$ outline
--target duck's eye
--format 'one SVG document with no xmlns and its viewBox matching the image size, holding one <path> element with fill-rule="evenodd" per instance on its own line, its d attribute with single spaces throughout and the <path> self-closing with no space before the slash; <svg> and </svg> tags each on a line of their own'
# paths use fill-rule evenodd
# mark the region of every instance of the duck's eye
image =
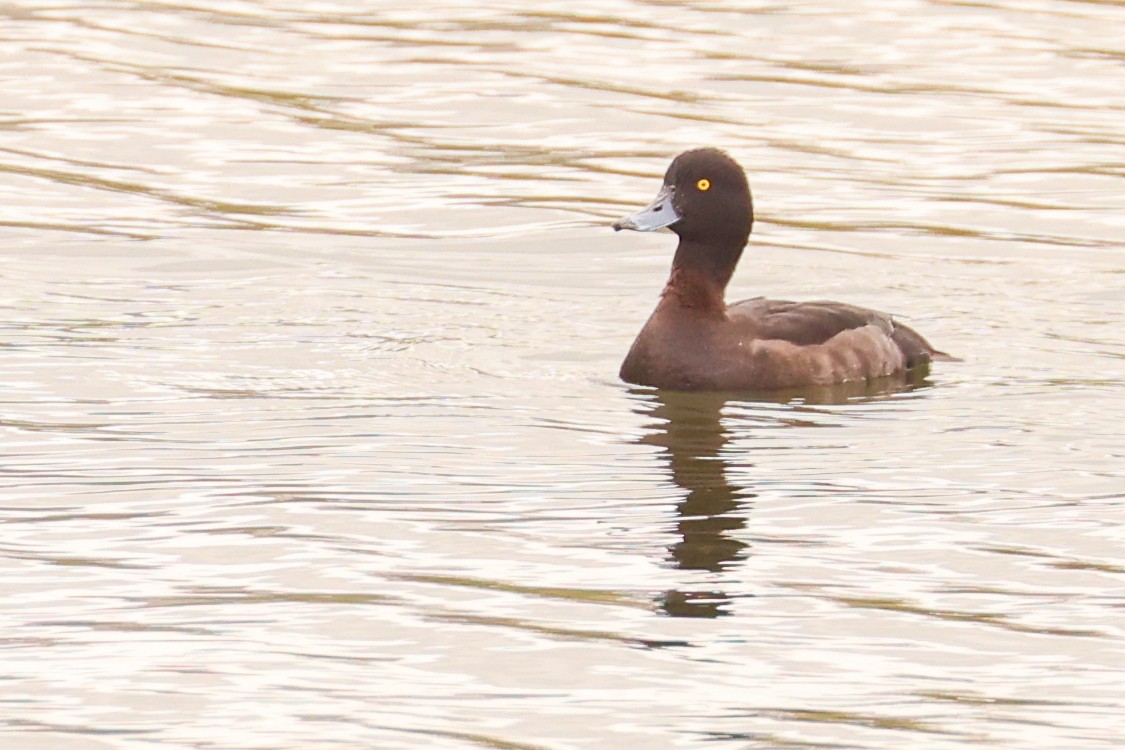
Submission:
<svg viewBox="0 0 1125 750">
<path fill-rule="evenodd" d="M 697 181 L 696 186 L 701 191 L 707 191 L 711 187 L 711 183 L 708 179 L 704 178 Z"/>
</svg>

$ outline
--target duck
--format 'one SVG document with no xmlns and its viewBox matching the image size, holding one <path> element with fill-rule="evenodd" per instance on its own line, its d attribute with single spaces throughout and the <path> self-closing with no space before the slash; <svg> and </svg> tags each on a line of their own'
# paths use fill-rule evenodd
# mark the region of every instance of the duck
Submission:
<svg viewBox="0 0 1125 750">
<path fill-rule="evenodd" d="M 762 391 L 824 386 L 880 378 L 928 367 L 934 359 L 954 359 L 933 347 L 923 336 L 886 313 L 832 300 L 797 302 L 756 297 L 727 305 L 724 294 L 750 237 L 754 217 L 752 196 L 744 169 L 727 153 L 717 148 L 699 148 L 683 152 L 670 163 L 656 198 L 646 207 L 611 224 L 614 230 L 650 231 L 667 228 L 679 237 L 670 273 L 656 307 L 634 341 L 620 369 L 620 378 L 629 384 L 681 391 Z"/>
</svg>

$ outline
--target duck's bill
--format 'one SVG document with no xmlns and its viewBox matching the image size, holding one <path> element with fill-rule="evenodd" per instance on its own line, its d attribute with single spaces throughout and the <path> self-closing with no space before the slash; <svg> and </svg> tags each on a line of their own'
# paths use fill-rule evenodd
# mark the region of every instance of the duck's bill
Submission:
<svg viewBox="0 0 1125 750">
<path fill-rule="evenodd" d="M 673 205 L 673 190 L 671 186 L 664 186 L 651 204 L 640 211 L 614 222 L 612 226 L 615 231 L 626 229 L 641 231 L 650 231 L 670 226 L 681 219 Z"/>
</svg>

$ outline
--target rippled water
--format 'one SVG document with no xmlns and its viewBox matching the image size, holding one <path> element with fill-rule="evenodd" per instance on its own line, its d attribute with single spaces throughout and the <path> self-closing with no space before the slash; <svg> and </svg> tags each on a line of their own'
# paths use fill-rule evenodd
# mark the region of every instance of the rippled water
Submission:
<svg viewBox="0 0 1125 750">
<path fill-rule="evenodd" d="M 0 595 L 0 743 L 6 748 L 731 748 L 1117 748 L 1125 731 L 1122 247 L 1125 185 L 1125 6 L 1110 2 L 772 2 L 420 3 L 79 1 L 0 4 L 0 433 Z M 629 389 L 616 369 L 662 286 L 672 249 L 669 236 L 613 235 L 607 221 L 651 198 L 671 155 L 694 145 L 725 146 L 749 169 L 760 217 L 732 294 L 841 299 L 896 312 L 961 359 L 904 388 L 840 389 L 760 401 Z"/>
</svg>

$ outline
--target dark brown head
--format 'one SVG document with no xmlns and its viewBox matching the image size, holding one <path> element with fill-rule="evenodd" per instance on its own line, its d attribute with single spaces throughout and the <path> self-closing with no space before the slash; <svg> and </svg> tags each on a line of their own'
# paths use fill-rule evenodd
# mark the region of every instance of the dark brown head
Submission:
<svg viewBox="0 0 1125 750">
<path fill-rule="evenodd" d="M 749 237 L 753 221 L 752 198 L 745 174 L 740 166 L 725 152 L 711 147 L 687 151 L 676 157 L 666 172 L 662 188 L 653 202 L 645 208 L 614 223 L 614 230 L 628 229 L 647 231 L 667 227 L 680 236 L 681 240 L 675 263 L 679 265 L 691 265 L 702 268 L 723 285 L 727 282 Z"/>
<path fill-rule="evenodd" d="M 728 243 L 731 237 L 742 237 L 743 245 L 749 235 L 753 220 L 752 198 L 745 173 L 731 157 L 719 149 L 703 148 L 684 152 L 675 158 L 665 174 L 663 186 L 655 201 L 646 208 L 613 224 L 614 230 L 631 229 L 645 232 L 667 226 L 683 238 L 705 243 L 716 238 Z"/>
</svg>

